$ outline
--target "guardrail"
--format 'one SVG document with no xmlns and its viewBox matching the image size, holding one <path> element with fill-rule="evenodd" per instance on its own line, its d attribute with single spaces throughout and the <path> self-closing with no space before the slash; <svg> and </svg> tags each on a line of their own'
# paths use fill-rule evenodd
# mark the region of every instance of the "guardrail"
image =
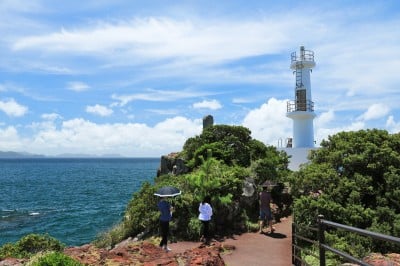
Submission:
<svg viewBox="0 0 400 266">
<path fill-rule="evenodd" d="M 292 222 L 292 264 L 298 266 L 309 265 L 301 256 L 301 252 L 319 259 L 319 266 L 326 266 L 326 251 L 332 252 L 349 262 L 356 263 L 363 266 L 372 266 L 369 264 L 364 262 L 358 258 L 356 258 L 345 252 L 336 249 L 328 245 L 325 241 L 325 232 L 327 227 L 331 227 L 355 233 L 359 235 L 365 236 L 384 241 L 386 241 L 400 245 L 400 238 L 370 231 L 337 223 L 323 219 L 323 215 L 319 215 L 317 221 L 317 227 L 313 227 L 301 226 Z M 319 255 L 309 251 L 301 247 L 301 242 L 303 241 L 309 243 L 317 247 L 319 251 Z M 316 232 L 318 236 L 317 239 L 312 239 L 301 234 L 303 230 L 308 232 L 312 231 Z"/>
</svg>

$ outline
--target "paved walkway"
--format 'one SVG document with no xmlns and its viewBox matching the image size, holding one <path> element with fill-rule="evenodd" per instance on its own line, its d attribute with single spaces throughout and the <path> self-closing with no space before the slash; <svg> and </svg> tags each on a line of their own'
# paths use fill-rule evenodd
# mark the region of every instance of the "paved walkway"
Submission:
<svg viewBox="0 0 400 266">
<path fill-rule="evenodd" d="M 292 238 L 291 225 L 292 219 L 288 218 L 275 225 L 276 230 L 273 234 L 247 233 L 243 234 L 232 239 L 227 239 L 225 244 L 232 244 L 237 248 L 231 254 L 227 254 L 222 256 L 227 266 L 237 266 L 241 265 L 252 266 L 287 266 L 291 265 L 291 246 Z"/>
<path fill-rule="evenodd" d="M 274 225 L 276 231 L 272 234 L 262 233 L 247 233 L 240 235 L 236 235 L 224 241 L 225 244 L 234 245 L 236 249 L 222 256 L 227 266 L 291 266 L 291 242 L 292 238 L 291 225 L 292 221 L 290 217 Z M 199 243 L 193 242 L 180 242 L 169 245 L 176 252 L 182 252 L 187 249 L 197 247 Z"/>
</svg>

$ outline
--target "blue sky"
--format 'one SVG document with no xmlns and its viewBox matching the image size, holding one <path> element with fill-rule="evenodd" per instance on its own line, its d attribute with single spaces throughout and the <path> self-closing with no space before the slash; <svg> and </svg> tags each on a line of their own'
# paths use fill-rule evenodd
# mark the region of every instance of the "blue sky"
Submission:
<svg viewBox="0 0 400 266">
<path fill-rule="evenodd" d="M 385 129 L 394 134 L 400 131 L 400 1 L 141 1 L 9 0 L 0 0 L 0 151 L 25 151 L 49 155 L 68 153 L 80 153 L 97 155 L 114 154 L 137 157 L 158 156 L 181 150 L 185 140 L 201 133 L 203 116 L 212 114 L 216 124 L 242 125 L 250 128 L 253 137 L 269 145 L 278 145 L 278 141 L 292 136 L 292 121 L 286 117 L 286 102 L 294 99 L 294 78 L 290 65 L 290 54 L 298 50 L 301 45 L 315 53 L 316 66 L 311 74 L 312 94 L 317 116 L 314 121 L 315 139 L 317 144 L 336 132 L 373 128 Z"/>
</svg>

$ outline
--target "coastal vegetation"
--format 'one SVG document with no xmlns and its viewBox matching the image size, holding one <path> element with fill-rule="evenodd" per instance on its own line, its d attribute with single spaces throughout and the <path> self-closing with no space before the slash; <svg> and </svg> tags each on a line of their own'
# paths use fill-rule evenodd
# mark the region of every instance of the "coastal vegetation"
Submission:
<svg viewBox="0 0 400 266">
<path fill-rule="evenodd" d="M 327 220 L 359 228 L 394 236 L 400 236 L 400 134 L 390 134 L 384 130 L 373 129 L 353 132 L 342 132 L 332 136 L 321 143 L 321 148 L 312 152 L 310 156 L 310 163 L 305 165 L 291 176 L 291 192 L 294 199 L 294 218 L 296 223 L 309 226 L 315 225 L 317 216 L 322 215 Z M 356 257 L 362 258 L 371 252 L 378 252 L 385 253 L 398 251 L 399 247 L 384 241 L 374 241 L 370 238 L 359 236 L 339 230 L 332 230 L 327 232 L 326 239 L 329 245 L 337 249 L 342 250 Z M 338 258 L 328 252 L 329 258 L 334 260 Z"/>
<path fill-rule="evenodd" d="M 400 135 L 377 129 L 338 133 L 323 141 L 320 148 L 311 152 L 309 156 L 309 163 L 302 165 L 299 171 L 291 172 L 288 168 L 289 158 L 286 153 L 252 138 L 250 130 L 240 126 L 217 125 L 206 127 L 200 135 L 188 139 L 179 153 L 172 155 L 184 161 L 189 170 L 183 174 L 167 173 L 156 177 L 153 182 L 144 182 L 139 190 L 135 193 L 127 206 L 122 221 L 96 238 L 93 243 L 100 247 L 112 247 L 130 237 L 144 238 L 158 236 L 158 222 L 159 214 L 156 207 L 158 199 L 154 194 L 157 189 L 166 185 L 175 186 L 182 191 L 182 195 L 170 199 L 175 210 L 171 224 L 172 240 L 199 240 L 201 224 L 198 219 L 198 206 L 205 195 L 211 195 L 214 212 L 212 223 L 212 229 L 217 237 L 232 233 L 256 230 L 258 217 L 257 194 L 259 185 L 268 180 L 277 184 L 273 191 L 275 201 L 280 212 L 292 213 L 296 223 L 308 226 L 315 226 L 317 216 L 323 214 L 325 219 L 351 226 L 400 237 Z M 9 243 L 0 247 L 0 260 L 6 257 L 29 258 L 40 252 L 31 262 L 51 261 L 67 260 L 61 252 L 65 246 L 57 240 L 47 235 L 28 235 L 13 244 Z M 387 253 L 399 249 L 388 242 L 378 242 L 338 230 L 331 230 L 326 232 L 326 239 L 329 245 L 360 258 L 372 252 Z M 328 252 L 329 265 L 340 265 L 340 258 Z M 290 201 L 283 201 L 282 192 L 284 187 L 288 187 L 290 192 Z M 317 265 L 313 258 L 304 256 L 310 265 Z M 70 261 L 68 265 L 80 265 L 74 261 Z"/>
<path fill-rule="evenodd" d="M 206 194 L 212 196 L 212 204 L 214 211 L 212 229 L 220 234 L 227 234 L 234 231 L 241 232 L 256 229 L 258 216 L 257 197 L 257 188 L 267 179 L 277 183 L 283 183 L 289 174 L 288 165 L 289 159 L 286 153 L 278 151 L 275 147 L 265 145 L 259 141 L 251 138 L 251 133 L 249 129 L 239 126 L 216 125 L 205 128 L 201 134 L 186 141 L 181 152 L 175 155 L 186 161 L 190 170 L 187 174 L 177 175 L 171 173 L 157 177 L 153 185 L 149 183 L 145 183 L 128 204 L 123 221 L 112 229 L 99 237 L 95 242 L 100 246 L 111 246 L 128 237 L 158 235 L 158 211 L 156 207 L 158 198 L 153 195 L 157 188 L 167 185 L 175 186 L 182 190 L 182 195 L 171 200 L 175 210 L 171 228 L 173 238 L 178 239 L 199 240 L 201 224 L 198 219 L 198 205 Z M 250 195 L 243 196 L 243 189 L 245 181 L 249 183 L 253 190 Z M 284 187 L 278 185 L 275 193 L 279 193 Z"/>
<path fill-rule="evenodd" d="M 8 243 L 0 247 L 0 259 L 8 257 L 19 258 L 27 258 L 31 257 L 37 253 L 42 252 L 56 251 L 58 252 L 64 249 L 65 245 L 58 240 L 46 234 L 45 235 L 37 234 L 30 234 L 25 236 L 15 243 Z"/>
</svg>

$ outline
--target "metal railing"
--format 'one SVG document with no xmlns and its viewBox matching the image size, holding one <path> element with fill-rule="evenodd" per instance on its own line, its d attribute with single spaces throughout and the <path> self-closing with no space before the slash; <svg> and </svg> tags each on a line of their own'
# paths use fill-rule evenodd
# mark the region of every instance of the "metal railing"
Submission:
<svg viewBox="0 0 400 266">
<path fill-rule="evenodd" d="M 291 62 L 300 61 L 314 61 L 314 52 L 309 50 L 301 50 L 300 53 L 294 52 L 291 53 Z"/>
<path fill-rule="evenodd" d="M 400 238 L 353 227 L 337 223 L 323 219 L 324 217 L 320 215 L 317 220 L 317 227 L 309 227 L 303 226 L 293 223 L 292 226 L 292 264 L 297 266 L 300 265 L 310 265 L 301 257 L 301 252 L 314 257 L 319 260 L 319 266 L 326 266 L 326 251 L 332 252 L 349 262 L 356 263 L 363 266 L 371 266 L 370 264 L 366 263 L 359 259 L 354 257 L 347 253 L 336 249 L 328 245 L 325 241 L 325 232 L 328 226 L 338 229 L 340 229 L 360 235 L 370 237 L 374 239 L 390 242 L 400 245 Z M 302 247 L 301 243 L 305 242 L 318 247 L 319 255 L 316 254 Z M 318 236 L 316 240 L 302 235 L 301 230 L 309 232 L 316 232 Z"/>
<path fill-rule="evenodd" d="M 307 100 L 309 101 L 304 102 L 288 101 L 287 104 L 287 111 L 288 113 L 296 111 L 304 111 L 313 112 L 314 110 L 314 103 L 315 102 Z"/>
</svg>

